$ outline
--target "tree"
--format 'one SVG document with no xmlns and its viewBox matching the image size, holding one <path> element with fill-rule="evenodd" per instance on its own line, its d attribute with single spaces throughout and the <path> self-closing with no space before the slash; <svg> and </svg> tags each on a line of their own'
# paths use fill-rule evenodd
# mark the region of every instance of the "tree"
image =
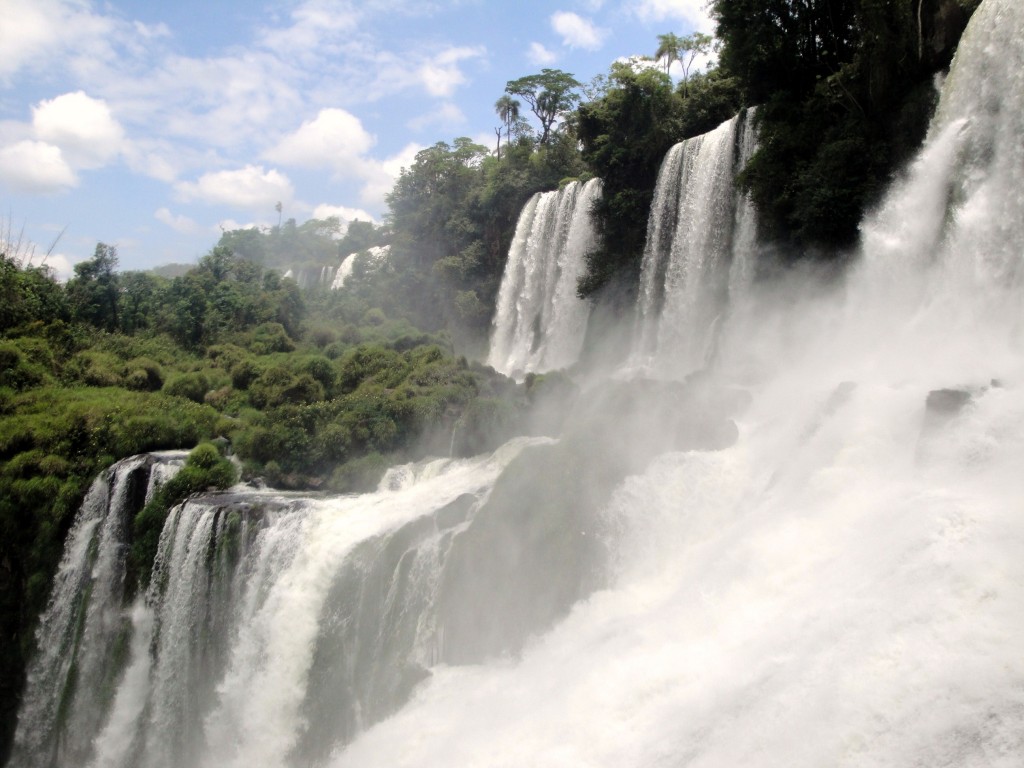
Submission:
<svg viewBox="0 0 1024 768">
<path fill-rule="evenodd" d="M 495 111 L 505 128 L 507 138 L 510 143 L 513 129 L 519 119 L 521 103 L 506 93 L 495 102 Z M 496 129 L 498 137 L 497 150 L 497 155 L 500 160 L 501 132 L 501 127 Z"/>
<path fill-rule="evenodd" d="M 538 74 L 528 76 L 507 82 L 505 91 L 510 96 L 518 96 L 528 104 L 540 123 L 542 131 L 540 141 L 541 146 L 548 144 L 553 127 L 557 120 L 572 110 L 581 98 L 574 91 L 582 86 L 571 74 L 560 70 L 544 69 Z"/>
<path fill-rule="evenodd" d="M 671 64 L 681 60 L 681 53 L 683 46 L 683 40 L 673 33 L 668 33 L 657 36 L 659 44 L 654 56 L 655 60 L 664 62 L 665 73 L 669 75 Z"/>
<path fill-rule="evenodd" d="M 116 271 L 118 264 L 117 250 L 115 246 L 97 243 L 93 258 L 74 265 L 74 276 L 67 285 L 67 291 L 73 314 L 76 318 L 108 331 L 113 331 L 119 329 L 119 279 Z"/>
<path fill-rule="evenodd" d="M 713 41 L 712 36 L 697 32 L 681 38 L 672 33 L 658 35 L 659 46 L 655 54 L 655 59 L 664 61 L 665 71 L 667 75 L 673 62 L 679 62 L 682 69 L 683 94 L 686 95 L 690 72 L 693 64 L 698 56 L 707 54 L 711 49 Z"/>
</svg>

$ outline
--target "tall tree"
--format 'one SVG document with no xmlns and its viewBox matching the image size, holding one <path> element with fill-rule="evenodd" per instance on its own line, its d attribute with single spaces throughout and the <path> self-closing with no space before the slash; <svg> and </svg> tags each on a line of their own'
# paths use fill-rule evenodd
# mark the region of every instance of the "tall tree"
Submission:
<svg viewBox="0 0 1024 768">
<path fill-rule="evenodd" d="M 682 72 L 683 94 L 687 93 L 690 71 L 698 56 L 707 54 L 712 48 L 713 38 L 707 34 L 696 32 L 683 38 L 671 33 L 658 35 L 659 46 L 655 53 L 655 59 L 664 62 L 665 71 L 667 75 L 673 63 L 679 62 Z"/>
<path fill-rule="evenodd" d="M 659 44 L 654 56 L 655 60 L 664 63 L 665 74 L 669 74 L 672 63 L 681 59 L 683 44 L 683 39 L 672 33 L 667 33 L 657 36 Z"/>
<path fill-rule="evenodd" d="M 495 102 L 495 111 L 504 126 L 507 140 L 510 142 L 513 127 L 520 117 L 520 109 L 521 103 L 510 95 L 506 93 Z M 496 129 L 498 134 L 497 153 L 498 158 L 500 159 L 501 136 L 501 127 Z"/>
<path fill-rule="evenodd" d="M 570 73 L 545 68 L 538 74 L 528 76 L 507 82 L 505 92 L 510 96 L 518 96 L 529 105 L 531 110 L 541 124 L 540 145 L 548 145 L 554 125 L 561 117 L 571 111 L 580 100 L 579 94 L 574 92 L 582 86 Z"/>
<path fill-rule="evenodd" d="M 117 272 L 118 260 L 116 247 L 101 243 L 97 243 L 93 258 L 74 265 L 74 277 L 68 282 L 67 291 L 73 313 L 77 318 L 108 331 L 113 331 L 119 329 L 119 280 Z"/>
</svg>

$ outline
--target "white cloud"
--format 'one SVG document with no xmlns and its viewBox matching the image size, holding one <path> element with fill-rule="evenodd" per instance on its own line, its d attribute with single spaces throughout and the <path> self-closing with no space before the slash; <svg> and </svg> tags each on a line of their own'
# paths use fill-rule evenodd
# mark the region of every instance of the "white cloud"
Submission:
<svg viewBox="0 0 1024 768">
<path fill-rule="evenodd" d="M 322 220 L 334 217 L 338 218 L 344 228 L 353 221 L 358 220 L 375 223 L 377 222 L 369 213 L 362 209 L 324 203 L 316 206 L 313 211 L 312 218 Z"/>
<path fill-rule="evenodd" d="M 466 123 L 466 118 L 461 109 L 452 102 L 444 102 L 434 111 L 411 119 L 407 124 L 410 129 L 416 132 L 420 132 L 429 127 L 434 126 L 440 129 L 453 129 Z"/>
<path fill-rule="evenodd" d="M 64 0 L 4 0 L 2 4 L 3 22 L 0 26 L 0 79 L 7 79 L 24 68 L 39 65 L 51 66 L 69 53 L 73 59 L 82 61 L 90 59 L 94 61 L 110 59 L 112 52 L 109 39 L 119 26 L 113 19 L 94 14 L 87 3 Z"/>
<path fill-rule="evenodd" d="M 261 41 L 264 46 L 286 57 L 306 56 L 344 33 L 350 33 L 356 26 L 359 17 L 348 0 L 305 0 L 291 11 L 291 25 L 282 28 L 268 29 L 263 32 Z"/>
<path fill-rule="evenodd" d="M 553 14 L 550 19 L 551 26 L 562 38 L 563 44 L 571 48 L 581 48 L 587 50 L 596 50 L 600 48 L 608 33 L 607 30 L 597 28 L 592 22 L 574 13 L 561 11 Z"/>
<path fill-rule="evenodd" d="M 543 45 L 537 42 L 532 42 L 527 52 L 527 57 L 532 64 L 539 66 L 548 66 L 554 63 L 558 60 L 557 54 L 549 50 Z"/>
<path fill-rule="evenodd" d="M 694 30 L 710 34 L 714 33 L 714 24 L 708 9 L 708 0 L 638 0 L 633 8 L 637 16 L 646 21 L 661 21 L 669 19 L 674 19 L 687 22 L 693 26 Z"/>
<path fill-rule="evenodd" d="M 266 221 L 260 222 L 254 222 L 242 223 L 230 218 L 220 220 L 213 230 L 218 233 L 241 230 L 255 229 L 261 231 L 267 231 L 276 225 L 276 219 L 273 225 Z"/>
<path fill-rule="evenodd" d="M 344 109 L 331 108 L 320 111 L 314 120 L 305 122 L 294 132 L 286 136 L 274 147 L 265 153 L 265 158 L 284 165 L 316 169 L 328 166 L 341 176 L 360 176 L 365 161 L 364 156 L 375 144 L 375 137 L 367 132 L 358 118 Z"/>
<path fill-rule="evenodd" d="M 213 204 L 220 204 L 250 210 L 272 210 L 277 202 L 290 203 L 294 195 L 293 186 L 287 177 L 275 169 L 267 171 L 261 166 L 248 165 L 241 169 L 206 173 L 195 182 L 180 182 L 175 185 L 179 198 L 185 201 L 196 200 Z"/>
<path fill-rule="evenodd" d="M 159 221 L 178 232 L 185 234 L 193 234 L 199 231 L 199 227 L 195 221 L 188 217 L 183 215 L 174 215 L 167 207 L 161 207 L 154 213 L 154 217 Z"/>
<path fill-rule="evenodd" d="M 57 279 L 61 282 L 66 282 L 73 274 L 74 263 L 83 259 L 75 259 L 74 261 L 69 257 L 60 253 L 51 253 L 43 258 L 43 263 L 52 270 Z"/>
<path fill-rule="evenodd" d="M 421 65 L 417 70 L 418 78 L 430 95 L 442 98 L 450 98 L 458 87 L 468 80 L 459 67 L 462 62 L 483 57 L 486 51 L 481 47 L 452 47 L 446 49 Z"/>
<path fill-rule="evenodd" d="M 383 209 L 385 195 L 391 191 L 403 168 L 410 168 L 414 163 L 416 154 L 425 148 L 421 145 L 416 143 L 409 143 L 401 151 L 381 162 L 374 163 L 367 174 L 367 179 L 361 192 L 360 196 L 363 203 L 372 209 Z"/>
<path fill-rule="evenodd" d="M 172 147 L 163 142 L 148 140 L 142 141 L 126 141 L 122 149 L 123 156 L 129 168 L 133 171 L 169 184 L 178 178 L 184 156 L 190 154 L 179 148 Z"/>
<path fill-rule="evenodd" d="M 33 108 L 33 126 L 36 136 L 43 141 L 60 147 L 67 161 L 75 168 L 101 168 L 118 155 L 124 139 L 123 129 L 113 116 L 105 101 L 92 98 L 80 90 L 43 101 Z"/>
<path fill-rule="evenodd" d="M 40 194 L 52 193 L 66 190 L 77 185 L 78 181 L 74 172 L 65 160 L 59 147 L 40 141 L 24 140 L 0 149 L 0 180 L 13 191 Z"/>
</svg>

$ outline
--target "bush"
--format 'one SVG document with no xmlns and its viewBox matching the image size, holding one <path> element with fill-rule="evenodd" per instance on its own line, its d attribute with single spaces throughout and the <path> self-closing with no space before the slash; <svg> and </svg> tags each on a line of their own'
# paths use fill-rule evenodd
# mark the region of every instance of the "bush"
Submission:
<svg viewBox="0 0 1024 768">
<path fill-rule="evenodd" d="M 329 485 L 333 491 L 345 493 L 356 493 L 374 491 L 391 463 L 379 453 L 374 452 L 348 462 L 335 470 L 331 477 Z"/>
<path fill-rule="evenodd" d="M 127 388 L 140 391 L 148 391 L 152 392 L 160 390 L 164 382 L 162 367 L 156 362 L 148 358 L 135 358 L 125 365 L 127 372 L 124 378 L 124 384 Z"/>
<path fill-rule="evenodd" d="M 191 451 L 184 466 L 177 474 L 158 489 L 153 498 L 134 518 L 132 532 L 132 542 L 128 559 L 128 577 L 129 591 L 136 584 L 144 588 L 147 584 L 158 549 L 160 535 L 170 509 L 194 493 L 211 489 L 221 489 L 229 487 L 236 482 L 237 474 L 230 461 L 224 458 L 212 443 L 202 443 Z"/>
<path fill-rule="evenodd" d="M 111 353 L 99 351 L 83 351 L 73 356 L 64 369 L 64 374 L 70 381 L 96 387 L 107 387 L 120 386 L 123 382 L 123 366 L 120 360 Z"/>
<path fill-rule="evenodd" d="M 163 388 L 164 394 L 185 398 L 197 403 L 203 403 L 206 394 L 211 388 L 210 381 L 203 372 L 192 372 L 179 375 L 168 382 Z"/>
<path fill-rule="evenodd" d="M 279 323 L 265 323 L 256 327 L 252 334 L 252 340 L 249 345 L 249 349 L 255 354 L 262 355 L 278 352 L 290 352 L 294 350 L 294 344 L 288 335 L 283 325 Z"/>
</svg>

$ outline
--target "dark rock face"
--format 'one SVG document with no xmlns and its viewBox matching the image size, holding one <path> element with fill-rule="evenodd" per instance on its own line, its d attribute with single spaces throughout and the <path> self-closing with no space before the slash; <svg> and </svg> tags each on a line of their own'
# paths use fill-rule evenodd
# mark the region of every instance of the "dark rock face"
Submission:
<svg viewBox="0 0 1024 768">
<path fill-rule="evenodd" d="M 929 416 L 948 417 L 956 415 L 971 399 L 971 395 L 968 391 L 956 389 L 940 389 L 929 392 L 926 401 L 926 412 Z"/>
<path fill-rule="evenodd" d="M 924 64 L 930 69 L 937 70 L 947 67 L 951 61 L 961 36 L 977 3 L 972 0 L 918 0 L 914 7 L 918 14 L 920 41 L 919 54 Z"/>
</svg>

